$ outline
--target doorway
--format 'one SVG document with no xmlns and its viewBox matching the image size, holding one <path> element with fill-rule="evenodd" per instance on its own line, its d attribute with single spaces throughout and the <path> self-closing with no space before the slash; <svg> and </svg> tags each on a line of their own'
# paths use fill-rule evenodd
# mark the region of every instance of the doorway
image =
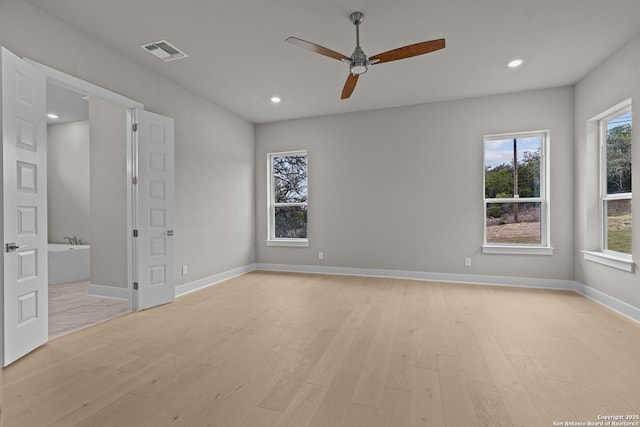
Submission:
<svg viewBox="0 0 640 427">
<path fill-rule="evenodd" d="M 48 268 L 49 340 L 113 318 L 130 311 L 127 294 L 126 225 L 126 109 L 103 100 L 94 100 L 80 92 L 47 81 L 47 186 Z"/>
<path fill-rule="evenodd" d="M 123 180 L 116 193 L 117 201 L 108 198 L 106 192 L 90 201 L 108 202 L 90 207 L 92 224 L 97 213 L 103 213 L 109 218 L 123 218 L 112 213 L 125 211 L 124 232 L 112 234 L 92 227 L 91 240 L 95 243 L 98 235 L 106 235 L 109 242 L 117 242 L 105 253 L 122 259 L 118 286 L 96 285 L 95 291 L 126 298 L 129 310 L 140 310 L 171 302 L 175 299 L 174 186 L 174 122 L 171 118 L 144 111 L 142 104 L 100 87 L 15 54 L 0 46 L 0 100 L 3 170 L 3 223 L 4 257 L 0 267 L 2 271 L 1 292 L 3 296 L 0 320 L 1 365 L 6 366 L 47 342 L 48 338 L 47 200 L 46 85 L 52 83 L 89 97 L 91 105 L 89 122 L 94 111 L 100 111 L 102 120 L 96 120 L 96 127 L 102 129 L 94 135 L 107 142 L 104 151 L 90 150 L 98 158 L 96 163 L 108 176 L 107 180 L 91 180 L 97 183 Z M 124 137 L 125 143 L 113 144 L 113 132 Z M 113 163 L 107 159 L 114 153 L 121 157 Z M 92 264 L 91 278 L 98 275 Z M 108 168 L 117 163 L 118 172 Z M 122 186 L 127 194 L 122 201 Z M 101 255 L 92 258 L 102 260 Z"/>
</svg>

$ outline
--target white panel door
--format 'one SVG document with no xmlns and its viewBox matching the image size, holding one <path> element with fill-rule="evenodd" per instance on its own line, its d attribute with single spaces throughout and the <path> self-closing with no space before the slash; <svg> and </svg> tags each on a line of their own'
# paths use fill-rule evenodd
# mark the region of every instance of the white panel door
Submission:
<svg viewBox="0 0 640 427">
<path fill-rule="evenodd" d="M 3 269 L 3 367 L 11 363 L 46 342 L 48 338 L 47 216 L 46 121 L 46 82 L 44 74 L 3 48 L 1 48 L 1 123 L 3 143 L 3 250 L 4 254 Z"/>
<path fill-rule="evenodd" d="M 136 310 L 140 310 L 171 302 L 175 299 L 175 255 L 173 231 L 174 223 L 174 119 L 141 110 L 136 110 L 137 129 L 134 140 L 137 183 L 134 187 L 134 228 L 138 230 L 138 237 L 134 237 L 134 302 Z"/>
</svg>

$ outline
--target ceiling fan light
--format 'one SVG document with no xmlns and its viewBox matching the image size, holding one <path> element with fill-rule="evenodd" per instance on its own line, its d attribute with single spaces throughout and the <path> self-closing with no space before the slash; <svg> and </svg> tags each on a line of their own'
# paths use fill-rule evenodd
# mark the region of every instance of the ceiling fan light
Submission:
<svg viewBox="0 0 640 427">
<path fill-rule="evenodd" d="M 350 72 L 353 74 L 357 75 L 365 73 L 367 70 L 367 66 L 363 64 L 352 64 L 350 68 Z"/>
</svg>

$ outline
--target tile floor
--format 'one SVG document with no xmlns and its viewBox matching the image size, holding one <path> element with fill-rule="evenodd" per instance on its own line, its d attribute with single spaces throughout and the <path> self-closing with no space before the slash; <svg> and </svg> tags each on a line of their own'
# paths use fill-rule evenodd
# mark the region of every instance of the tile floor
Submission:
<svg viewBox="0 0 640 427">
<path fill-rule="evenodd" d="M 49 285 L 49 339 L 55 338 L 113 318 L 129 312 L 128 304 L 126 300 L 88 296 L 88 281 L 79 281 L 53 285 Z"/>
</svg>

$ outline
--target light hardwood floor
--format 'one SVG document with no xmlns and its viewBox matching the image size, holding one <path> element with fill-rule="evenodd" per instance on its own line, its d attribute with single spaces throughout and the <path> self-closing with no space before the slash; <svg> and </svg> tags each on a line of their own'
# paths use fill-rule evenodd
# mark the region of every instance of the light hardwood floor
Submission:
<svg viewBox="0 0 640 427">
<path fill-rule="evenodd" d="M 640 414 L 640 325 L 572 292 L 567 292 L 371 278 L 255 272 L 179 298 L 175 303 L 127 315 L 57 339 L 4 369 L 5 427 L 33 426 L 349 426 L 452 426 L 552 426 L 554 421 L 597 421 L 598 415 Z"/>
</svg>

